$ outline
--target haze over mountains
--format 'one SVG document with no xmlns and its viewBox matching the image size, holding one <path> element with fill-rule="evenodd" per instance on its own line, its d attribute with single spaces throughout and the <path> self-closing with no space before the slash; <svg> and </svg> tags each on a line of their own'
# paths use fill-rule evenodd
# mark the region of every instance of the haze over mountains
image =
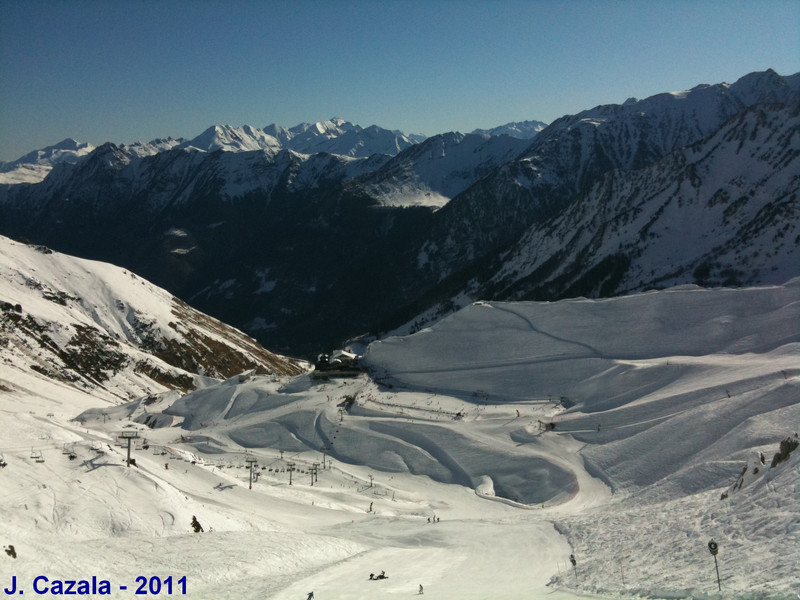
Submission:
<svg viewBox="0 0 800 600">
<path fill-rule="evenodd" d="M 269 347 L 306 357 L 355 335 L 416 326 L 476 299 L 552 299 L 574 296 L 610 296 L 683 283 L 745 285 L 782 282 L 798 273 L 798 114 L 800 77 L 766 72 L 749 74 L 733 84 L 703 85 L 563 117 L 538 132 L 538 124 L 511 124 L 505 131 L 526 131 L 529 139 L 486 133 L 437 135 L 425 140 L 376 127 L 362 128 L 340 119 L 289 128 L 213 127 L 193 140 L 164 140 L 128 146 L 105 144 L 73 163 L 59 162 L 41 183 L 0 186 L 1 233 L 34 241 L 66 252 L 112 262 L 147 277 L 193 305 L 244 330 Z"/>
</svg>

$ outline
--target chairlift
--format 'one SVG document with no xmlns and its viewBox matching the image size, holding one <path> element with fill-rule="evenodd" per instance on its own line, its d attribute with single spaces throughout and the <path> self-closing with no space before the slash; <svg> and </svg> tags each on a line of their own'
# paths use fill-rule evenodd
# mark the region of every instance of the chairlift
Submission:
<svg viewBox="0 0 800 600">
<path fill-rule="evenodd" d="M 67 443 L 64 443 L 62 449 L 62 454 L 64 455 L 66 455 L 70 454 L 71 450 L 67 447 Z"/>
</svg>

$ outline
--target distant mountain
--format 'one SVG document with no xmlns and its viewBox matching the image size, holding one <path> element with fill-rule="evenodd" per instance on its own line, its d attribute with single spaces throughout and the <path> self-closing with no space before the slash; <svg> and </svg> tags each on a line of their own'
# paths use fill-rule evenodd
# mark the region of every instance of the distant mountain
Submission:
<svg viewBox="0 0 800 600">
<path fill-rule="evenodd" d="M 57 144 L 38 150 L 33 151 L 18 159 L 10 162 L 0 163 L 0 184 L 34 183 L 42 180 L 56 164 L 67 162 L 72 163 L 76 162 L 90 153 L 94 150 L 94 146 L 87 143 L 80 143 L 68 137 Z"/>
<path fill-rule="evenodd" d="M 310 124 L 305 123 L 289 128 L 272 124 L 264 128 L 264 132 L 276 138 L 283 147 L 302 153 L 311 154 L 322 152 L 353 157 L 368 157 L 374 154 L 383 154 L 392 156 L 418 142 L 420 136 L 409 136 L 397 131 L 390 131 L 374 125 L 364 128 L 340 118 Z"/>
<path fill-rule="evenodd" d="M 30 239 L 70 253 L 110 261 L 143 275 L 206 312 L 244 330 L 272 349 L 309 357 L 355 335 L 388 331 L 403 324 L 424 323 L 476 299 L 555 299 L 575 295 L 608 296 L 683 283 L 726 285 L 780 283 L 800 273 L 796 252 L 798 146 L 796 108 L 800 103 L 800 77 L 766 72 L 749 74 L 733 84 L 704 85 L 562 117 L 527 141 L 507 135 L 441 134 L 391 154 L 347 155 L 356 140 L 389 140 L 385 129 L 372 133 L 339 119 L 295 128 L 212 128 L 191 142 L 164 141 L 162 151 L 105 144 L 76 164 L 59 163 L 41 184 L 0 186 L 0 233 Z M 347 141 L 333 153 L 317 151 Z"/>
<path fill-rule="evenodd" d="M 123 269 L 107 264 L 84 260 L 53 252 L 43 246 L 31 246 L 0 237 L 0 344 L 3 348 L 3 363 L 0 369 L 0 388 L 9 391 L 18 385 L 32 390 L 39 386 L 62 386 L 65 392 L 71 388 L 111 400 L 126 400 L 169 389 L 192 390 L 205 378 L 226 378 L 253 369 L 260 373 L 298 374 L 304 370 L 302 364 L 269 352 L 239 331 L 193 309 L 164 290 Z"/>
<path fill-rule="evenodd" d="M 512 159 L 528 146 L 528 142 L 507 136 L 449 133 L 432 137 L 403 151 L 378 169 L 363 176 L 352 184 L 384 206 L 407 206 L 418 205 L 440 207 L 500 165 Z"/>
<path fill-rule="evenodd" d="M 532 139 L 540 132 L 547 127 L 546 123 L 539 121 L 532 120 L 528 121 L 513 122 L 500 126 L 489 129 L 477 129 L 472 132 L 473 134 L 498 136 L 499 135 L 509 135 L 518 139 Z"/>
<path fill-rule="evenodd" d="M 706 139 L 675 151 L 647 167 L 631 171 L 617 170 L 607 173 L 554 218 L 532 225 L 515 245 L 486 285 L 497 295 L 509 298 L 540 298 L 586 296 L 614 296 L 640 290 L 691 282 L 709 286 L 739 286 L 760 283 L 781 283 L 797 275 L 800 262 L 800 204 L 797 197 L 800 183 L 800 105 L 755 105 L 729 121 Z"/>
<path fill-rule="evenodd" d="M 626 102 L 622 105 L 605 105 L 558 119 L 534 138 L 528 149 L 475 184 L 445 206 L 438 217 L 436 229 L 419 250 L 426 257 L 425 264 L 432 277 L 442 279 L 479 257 L 500 251 L 516 241 L 528 227 L 558 216 L 607 173 L 617 170 L 637 170 L 652 164 L 674 150 L 697 142 L 712 134 L 728 120 L 734 118 L 750 106 L 761 103 L 795 105 L 800 101 L 799 76 L 781 77 L 773 71 L 746 75 L 734 84 L 701 85 L 687 91 L 660 94 L 643 100 Z"/>
<path fill-rule="evenodd" d="M 237 127 L 225 126 L 212 126 L 195 138 L 180 144 L 179 148 L 196 149 L 208 152 L 218 150 L 229 152 L 240 152 L 256 150 L 266 150 L 277 151 L 281 149 L 280 143 L 276 138 L 250 126 Z"/>
<path fill-rule="evenodd" d="M 206 153 L 217 151 L 237 153 L 244 152 L 265 151 L 272 156 L 284 149 L 307 155 L 320 153 L 335 154 L 350 158 L 390 157 L 426 138 L 419 135 L 406 135 L 401 132 L 386 130 L 375 125 L 365 128 L 338 118 L 311 124 L 305 123 L 290 128 L 273 124 L 262 130 L 250 126 L 234 127 L 227 125 L 212 126 L 196 137 L 190 140 L 167 138 L 154 140 L 147 143 L 137 142 L 129 145 L 111 144 L 130 159 L 143 158 L 176 149 Z M 43 180 L 57 163 L 76 163 L 88 156 L 96 148 L 88 144 L 83 144 L 67 139 L 54 146 L 34 151 L 12 162 L 0 163 L 0 184 L 37 183 Z M 374 159 L 369 165 L 377 164 Z"/>
</svg>

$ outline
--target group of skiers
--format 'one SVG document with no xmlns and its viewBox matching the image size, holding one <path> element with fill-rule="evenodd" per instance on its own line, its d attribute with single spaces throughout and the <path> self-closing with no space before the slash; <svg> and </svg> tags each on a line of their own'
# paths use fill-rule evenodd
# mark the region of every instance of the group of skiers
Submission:
<svg viewBox="0 0 800 600">
<path fill-rule="evenodd" d="M 386 579 L 389 577 L 384 573 L 386 572 L 382 570 L 380 574 L 376 576 L 374 573 L 370 573 L 369 578 L 371 580 L 379 580 Z"/>
</svg>

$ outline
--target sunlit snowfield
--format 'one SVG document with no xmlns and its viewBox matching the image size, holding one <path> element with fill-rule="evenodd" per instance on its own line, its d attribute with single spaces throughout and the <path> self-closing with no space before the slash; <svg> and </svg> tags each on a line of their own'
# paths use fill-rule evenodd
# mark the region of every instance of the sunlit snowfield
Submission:
<svg viewBox="0 0 800 600">
<path fill-rule="evenodd" d="M 800 426 L 800 281 L 781 287 L 714 291 L 684 288 L 601 301 L 580 300 L 545 303 L 477 303 L 419 333 L 372 343 L 363 356 L 371 375 L 348 379 L 237 377 L 181 397 L 175 392 L 120 406 L 0 364 L 0 449 L 7 466 L 0 471 L 0 541 L 16 546 L 17 559 L 2 555 L 2 587 L 10 587 L 12 574 L 29 598 L 34 578 L 109 580 L 112 598 L 134 597 L 141 577 L 172 580 L 173 596 L 184 595 L 178 579 L 185 576 L 187 598 L 304 599 L 313 591 L 315 600 L 402 598 L 418 594 L 441 599 L 499 599 L 572 598 L 591 593 L 604 597 L 795 598 L 800 589 L 799 451 L 773 469 L 769 465 L 782 439 L 795 436 Z M 135 430 L 142 436 L 132 444 L 135 467 L 126 467 L 120 432 Z M 719 543 L 720 594 L 708 541 Z M 189 525 L 194 514 L 206 530 L 196 535 Z M 256 460 L 251 490 L 248 459 Z M 384 570 L 389 579 L 368 580 Z"/>
</svg>

